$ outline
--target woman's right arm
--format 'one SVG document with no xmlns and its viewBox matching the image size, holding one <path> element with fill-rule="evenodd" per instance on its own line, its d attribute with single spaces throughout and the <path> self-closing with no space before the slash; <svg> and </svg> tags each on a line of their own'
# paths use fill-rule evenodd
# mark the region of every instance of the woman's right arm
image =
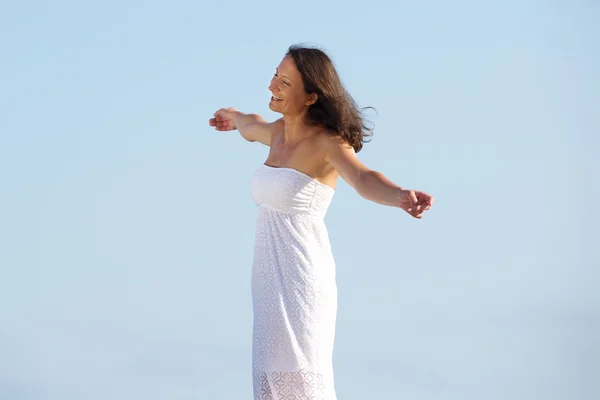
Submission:
<svg viewBox="0 0 600 400">
<path fill-rule="evenodd" d="M 214 118 L 209 119 L 209 125 L 214 126 L 217 131 L 228 131 L 237 129 L 243 138 L 250 142 L 258 142 L 270 146 L 272 133 L 283 128 L 283 118 L 270 123 L 265 121 L 259 114 L 245 114 L 232 108 L 223 108 L 214 113 Z"/>
</svg>

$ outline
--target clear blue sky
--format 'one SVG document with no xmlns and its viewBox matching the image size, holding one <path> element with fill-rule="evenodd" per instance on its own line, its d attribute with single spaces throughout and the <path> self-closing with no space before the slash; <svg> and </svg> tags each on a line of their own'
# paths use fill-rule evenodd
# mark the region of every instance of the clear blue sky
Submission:
<svg viewBox="0 0 600 400">
<path fill-rule="evenodd" d="M 362 161 L 401 185 L 434 193 L 436 205 L 420 222 L 395 209 L 367 202 L 341 182 L 326 220 L 338 267 L 339 309 L 334 360 L 338 400 L 387 399 L 439 400 L 597 399 L 600 394 L 600 283 L 598 158 L 600 125 L 600 6 L 594 1 L 417 2 L 365 1 L 323 2 L 111 1 L 3 2 L 0 16 L 0 400 L 251 399 L 251 323 L 250 273 L 256 209 L 250 195 L 250 178 L 267 154 L 267 147 L 245 142 L 236 132 L 217 133 L 206 122 L 216 109 L 229 106 L 275 119 L 268 107 L 270 77 L 289 45 L 307 41 L 329 50 L 347 87 L 360 105 L 377 108 L 375 136 L 359 155 Z"/>
</svg>

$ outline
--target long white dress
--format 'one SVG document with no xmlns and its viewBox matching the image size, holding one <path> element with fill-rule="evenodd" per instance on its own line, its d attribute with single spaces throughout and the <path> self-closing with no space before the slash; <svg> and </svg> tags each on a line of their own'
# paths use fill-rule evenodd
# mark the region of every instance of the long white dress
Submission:
<svg viewBox="0 0 600 400">
<path fill-rule="evenodd" d="M 251 283 L 254 315 L 253 336 L 253 383 L 255 400 L 336 400 L 332 362 L 337 306 L 337 292 L 335 266 L 328 235 L 323 219 L 334 195 L 334 189 L 295 169 L 262 165 L 252 178 L 252 196 L 258 207 L 254 258 Z"/>
</svg>

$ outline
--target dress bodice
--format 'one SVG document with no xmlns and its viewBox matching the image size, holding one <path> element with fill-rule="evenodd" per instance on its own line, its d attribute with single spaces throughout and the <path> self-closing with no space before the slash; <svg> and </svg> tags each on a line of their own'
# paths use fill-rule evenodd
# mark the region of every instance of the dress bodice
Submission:
<svg viewBox="0 0 600 400">
<path fill-rule="evenodd" d="M 252 194 L 254 202 L 258 205 L 280 212 L 294 214 L 304 214 L 320 218 L 324 217 L 335 193 L 334 189 L 295 169 L 282 167 L 274 167 L 263 164 L 256 172 L 252 181 Z"/>
</svg>

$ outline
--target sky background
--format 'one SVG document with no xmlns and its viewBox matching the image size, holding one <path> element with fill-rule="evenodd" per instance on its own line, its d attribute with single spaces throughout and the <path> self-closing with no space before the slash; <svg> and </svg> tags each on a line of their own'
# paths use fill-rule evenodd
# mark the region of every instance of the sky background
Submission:
<svg viewBox="0 0 600 400">
<path fill-rule="evenodd" d="M 237 132 L 217 133 L 206 122 L 218 108 L 231 106 L 272 120 L 278 117 L 268 109 L 270 77 L 290 44 L 309 42 L 330 52 L 344 82 L 359 105 L 376 107 L 374 137 L 358 157 L 400 185 L 433 193 L 437 203 L 420 222 L 397 209 L 365 201 L 341 181 L 326 219 L 338 271 L 339 303 L 334 363 L 338 399 L 487 400 L 592 400 L 600 397 L 600 282 L 598 153 L 600 141 L 600 3 L 591 0 L 557 1 L 346 1 L 342 2 L 148 1 L 4 1 L 0 6 L 0 400 L 252 399 L 250 277 L 256 209 L 250 194 L 250 179 L 267 154 L 267 146 L 245 142 Z"/>
</svg>

